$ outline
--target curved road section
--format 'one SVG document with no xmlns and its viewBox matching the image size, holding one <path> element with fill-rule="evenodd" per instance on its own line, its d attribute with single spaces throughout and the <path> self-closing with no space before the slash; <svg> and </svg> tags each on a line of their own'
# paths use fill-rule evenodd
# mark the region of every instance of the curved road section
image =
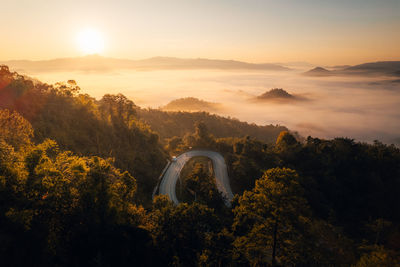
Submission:
<svg viewBox="0 0 400 267">
<path fill-rule="evenodd" d="M 197 156 L 204 156 L 209 158 L 212 160 L 214 172 L 215 175 L 217 188 L 221 193 L 225 201 L 225 205 L 230 206 L 231 201 L 233 198 L 233 194 L 230 187 L 228 174 L 226 165 L 224 159 L 222 155 L 216 152 L 211 151 L 191 150 L 193 151 L 186 152 L 178 156 L 175 161 L 171 162 L 162 179 L 159 188 L 159 194 L 168 195 L 171 200 L 176 204 L 180 204 L 176 196 L 176 184 L 179 177 L 181 171 L 183 167 L 190 158 Z"/>
</svg>

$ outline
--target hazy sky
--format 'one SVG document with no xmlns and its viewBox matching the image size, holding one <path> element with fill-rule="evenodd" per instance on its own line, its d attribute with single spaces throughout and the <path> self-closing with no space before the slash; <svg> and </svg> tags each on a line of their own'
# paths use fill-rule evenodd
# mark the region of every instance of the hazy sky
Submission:
<svg viewBox="0 0 400 267">
<path fill-rule="evenodd" d="M 94 1 L 72 0 L 67 1 L 55 0 L 0 0 L 0 60 L 19 59 L 44 59 L 79 56 L 84 54 L 75 42 L 80 32 L 88 28 L 97 30 L 104 40 L 104 49 L 101 54 L 105 56 L 136 59 L 157 56 L 196 57 L 235 59 L 256 62 L 272 62 L 307 61 L 316 64 L 354 64 L 368 61 L 387 60 L 400 60 L 400 0 L 273 0 L 137 0 L 98 0 Z"/>
</svg>

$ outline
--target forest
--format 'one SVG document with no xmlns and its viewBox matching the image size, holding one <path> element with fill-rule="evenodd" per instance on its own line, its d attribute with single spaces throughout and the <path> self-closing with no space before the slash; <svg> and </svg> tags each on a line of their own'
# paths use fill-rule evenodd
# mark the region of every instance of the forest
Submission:
<svg viewBox="0 0 400 267">
<path fill-rule="evenodd" d="M 4 64 L 0 69 L 0 255 L 2 266 L 359 266 L 400 266 L 400 148 L 377 141 L 371 144 L 358 142 L 348 138 L 337 138 L 330 140 L 301 136 L 280 125 L 259 126 L 203 112 L 173 112 L 139 108 L 133 101 L 122 95 L 105 95 L 99 100 L 82 93 L 75 80 L 51 85 L 35 81 L 11 71 Z M 197 193 L 194 199 L 190 194 L 182 195 L 186 202 L 175 205 L 165 196 L 150 197 L 161 172 L 170 157 L 194 148 L 219 151 L 225 158 L 235 196 L 229 208 L 224 205 L 207 164 L 194 164 L 185 170 L 184 186 Z"/>
<path fill-rule="evenodd" d="M 186 135 L 193 133 L 195 130 L 195 122 L 202 122 L 206 124 L 211 134 L 216 138 L 233 137 L 240 137 L 251 136 L 267 143 L 274 143 L 277 137 L 281 131 L 289 131 L 285 126 L 277 125 L 269 125 L 261 126 L 240 121 L 234 118 L 227 118 L 205 112 L 187 112 L 175 111 L 167 112 L 157 109 L 143 109 L 139 108 L 138 111 L 139 118 L 151 127 L 155 131 L 159 134 L 162 143 L 170 141 L 176 137 L 182 138 Z M 301 137 L 296 133 L 292 133 L 298 137 Z"/>
</svg>

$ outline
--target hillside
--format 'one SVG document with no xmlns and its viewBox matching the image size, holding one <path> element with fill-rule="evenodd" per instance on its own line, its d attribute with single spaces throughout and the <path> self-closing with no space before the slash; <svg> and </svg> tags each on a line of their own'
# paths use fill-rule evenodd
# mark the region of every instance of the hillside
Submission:
<svg viewBox="0 0 400 267">
<path fill-rule="evenodd" d="M 202 112 L 171 112 L 141 108 L 122 95 L 105 95 L 100 101 L 79 92 L 79 86 L 72 80 L 54 85 L 35 83 L 1 65 L 0 74 L 0 237 L 2 244 L 0 255 L 4 266 L 239 266 L 270 266 L 277 261 L 283 266 L 362 266 L 372 261 L 372 266 L 395 266 L 399 262 L 400 218 L 399 202 L 400 180 L 400 149 L 376 141 L 372 144 L 360 143 L 348 138 L 322 139 L 309 137 L 301 142 L 283 126 L 259 126 Z M 232 189 L 236 195 L 230 208 L 225 206 L 210 171 L 209 160 L 186 166 L 181 182 L 177 184 L 184 195 L 189 192 L 189 203 L 173 205 L 165 195 L 156 196 L 151 202 L 152 191 L 168 157 L 167 152 L 173 154 L 194 149 L 216 150 L 224 156 Z M 275 246 L 276 254 L 270 253 Z"/>
<path fill-rule="evenodd" d="M 309 76 L 317 76 L 342 75 L 355 75 L 364 76 L 368 75 L 381 76 L 400 76 L 400 61 L 384 61 L 380 62 L 374 62 L 359 64 L 360 65 L 348 66 L 343 68 L 330 71 L 321 67 L 317 67 L 308 71 L 302 74 Z"/>
<path fill-rule="evenodd" d="M 326 76 L 331 75 L 331 72 L 328 70 L 324 68 L 320 67 L 316 67 L 304 73 L 303 74 L 307 76 Z"/>
<path fill-rule="evenodd" d="M 270 103 L 281 104 L 289 104 L 289 103 L 293 104 L 300 101 L 306 101 L 310 100 L 302 95 L 294 94 L 292 94 L 281 88 L 274 88 L 270 90 L 263 93 L 262 94 L 252 98 L 249 101 L 260 104 Z"/>
<path fill-rule="evenodd" d="M 95 155 L 107 158 L 114 158 L 117 167 L 128 171 L 135 176 L 139 185 L 138 194 L 143 201 L 149 201 L 149 196 L 166 161 L 167 154 L 160 145 L 157 134 L 150 130 L 148 126 L 140 122 L 136 113 L 136 107 L 133 102 L 122 95 L 106 95 L 99 101 L 87 95 L 79 94 L 79 88 L 74 81 L 70 81 L 66 84 L 60 84 L 53 86 L 41 83 L 34 83 L 15 73 L 10 73 L 7 67 L 2 66 L 0 72 L 0 108 L 5 108 L 17 111 L 31 123 L 35 133 L 34 138 L 35 142 L 42 142 L 48 138 L 55 140 L 62 149 L 66 149 L 83 156 Z"/>
<path fill-rule="evenodd" d="M 288 93 L 288 92 L 281 88 L 274 88 L 256 97 L 257 100 L 290 100 L 295 98 L 294 96 Z"/>
<path fill-rule="evenodd" d="M 165 111 L 201 111 L 214 112 L 214 113 L 219 111 L 222 109 L 222 105 L 218 103 L 214 103 L 202 100 L 192 97 L 188 97 L 184 98 L 181 98 L 173 100 L 166 105 L 160 108 Z"/>
<path fill-rule="evenodd" d="M 212 135 L 217 138 L 232 137 L 241 137 L 250 136 L 264 142 L 270 143 L 274 142 L 281 131 L 289 130 L 286 127 L 277 125 L 269 125 L 261 126 L 254 124 L 250 124 L 246 122 L 242 122 L 236 119 L 228 118 L 205 112 L 168 112 L 156 109 L 139 109 L 138 114 L 139 118 L 149 125 L 154 130 L 159 133 L 162 140 L 176 137 L 182 137 L 195 131 L 195 122 L 204 122 Z"/>
<path fill-rule="evenodd" d="M 382 62 L 378 62 L 366 63 L 357 65 L 346 68 L 342 71 L 343 73 L 350 74 L 368 75 L 369 74 L 382 75 L 395 76 L 399 76 L 400 66 L 400 61 L 380 61 Z"/>
<path fill-rule="evenodd" d="M 70 58 L 61 58 L 57 59 L 33 61 L 27 60 L 13 60 L 0 62 L 0 64 L 4 64 L 17 71 L 32 72 L 50 72 L 73 71 L 98 72 L 104 72 L 122 69 L 141 70 L 165 70 L 188 69 L 208 69 L 231 70 L 259 70 L 282 71 L 286 71 L 291 69 L 275 64 L 257 64 L 231 60 L 207 59 L 198 58 L 196 59 L 188 59 L 168 57 L 155 57 L 147 59 L 137 60 L 110 58 L 97 55 L 89 55 L 89 56 Z"/>
<path fill-rule="evenodd" d="M 80 155 L 95 155 L 115 158 L 116 166 L 133 174 L 140 185 L 138 193 L 141 199 L 148 201 L 156 180 L 166 161 L 167 154 L 161 146 L 166 143 L 166 139 L 176 136 L 181 137 L 195 131 L 195 123 L 204 121 L 216 137 L 241 137 L 249 135 L 265 142 L 273 142 L 281 131 L 288 128 L 281 126 L 259 126 L 202 112 L 167 112 L 159 110 L 153 110 L 141 109 L 123 95 L 106 95 L 99 101 L 85 94 L 80 94 L 80 89 L 73 80 L 52 86 L 37 81 L 33 82 L 25 77 L 9 71 L 7 67 L 2 66 L 0 73 L 0 84 L 4 87 L 0 92 L 0 107 L 18 111 L 22 115 L 31 123 L 35 132 L 34 141 L 41 142 L 48 138 L 55 140 L 61 148 L 69 150 Z"/>
</svg>

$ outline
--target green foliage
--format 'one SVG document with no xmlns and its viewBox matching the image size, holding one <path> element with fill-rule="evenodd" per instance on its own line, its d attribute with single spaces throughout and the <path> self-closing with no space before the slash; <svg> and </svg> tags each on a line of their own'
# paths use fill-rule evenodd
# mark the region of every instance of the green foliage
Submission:
<svg viewBox="0 0 400 267">
<path fill-rule="evenodd" d="M 242 138 L 243 137 L 249 135 L 261 141 L 269 143 L 274 143 L 277 137 L 281 131 L 285 131 L 289 130 L 285 126 L 273 125 L 259 126 L 255 124 L 251 124 L 232 118 L 226 118 L 205 112 L 168 112 L 155 109 L 138 109 L 138 114 L 139 118 L 149 124 L 152 129 L 159 133 L 162 141 L 176 136 L 182 138 L 187 134 L 195 133 L 196 123 L 203 122 L 207 127 L 210 134 L 217 138 L 234 137 Z"/>
<path fill-rule="evenodd" d="M 298 181 L 298 176 L 296 172 L 290 169 L 281 169 L 277 168 L 268 170 L 261 179 L 257 180 L 255 188 L 251 191 L 245 191 L 243 195 L 239 198 L 239 205 L 234 209 L 235 219 L 233 226 L 235 231 L 239 236 L 235 242 L 235 246 L 239 254 L 242 254 L 251 265 L 262 265 L 268 263 L 276 264 L 278 260 L 284 265 L 293 264 L 300 261 L 301 251 L 299 247 L 304 240 L 302 240 L 302 230 L 308 222 L 310 213 L 305 200 L 302 195 L 303 191 Z"/>
<path fill-rule="evenodd" d="M 386 267 L 396 267 L 400 266 L 400 255 L 397 253 L 393 251 L 389 251 L 387 250 L 383 247 L 378 246 L 373 249 L 370 253 L 367 253 L 363 254 L 355 266 L 356 267 L 373 267 L 377 266 Z"/>
<path fill-rule="evenodd" d="M 224 227 L 220 232 L 214 233 L 210 233 L 206 234 L 205 241 L 205 247 L 202 251 L 198 261 L 198 266 L 230 266 L 234 265 L 232 259 L 233 244 L 234 238 L 233 234 Z"/>
<path fill-rule="evenodd" d="M 22 121 L 10 120 L 17 122 L 12 131 L 17 131 L 16 135 L 9 135 L 7 141 L 11 142 L 10 137 L 15 139 L 14 144 L 23 144 L 23 136 L 31 137 L 32 127 L 35 131 L 34 142 L 42 142 L 48 138 L 56 141 L 61 149 L 68 150 L 83 156 L 98 156 L 106 158 L 110 157 L 115 159 L 114 164 L 119 168 L 134 174 L 139 184 L 137 198 L 144 203 L 150 203 L 151 192 L 157 182 L 157 178 L 165 164 L 166 154 L 159 142 L 158 135 L 145 124 L 139 121 L 136 114 L 137 108 L 133 102 L 122 95 L 106 95 L 99 101 L 87 95 L 79 94 L 80 87 L 72 79 L 66 83 L 58 83 L 53 86 L 31 81 L 15 73 L 10 73 L 7 67 L 2 67 L 0 79 L 2 86 L 0 93 L 0 108 L 5 108 L 16 111 L 29 121 L 33 125 L 29 130 Z M 17 116 L 15 112 L 2 111 L 0 115 L 0 122 L 7 123 L 7 119 L 2 118 Z M 8 134 L 0 129 L 0 135 Z"/>
<path fill-rule="evenodd" d="M 209 207 L 219 210 L 224 209 L 224 203 L 222 197 L 220 193 L 217 189 L 214 176 L 212 170 L 210 171 L 211 161 L 207 160 L 199 162 L 198 158 L 193 158 L 191 162 L 186 163 L 184 169 L 189 168 L 186 173 L 183 169 L 180 177 L 182 184 L 182 196 L 184 200 L 189 200 L 189 202 L 195 201 L 206 205 Z"/>
<path fill-rule="evenodd" d="M 166 148 L 170 153 L 174 154 L 178 152 L 182 149 L 182 143 L 183 145 L 182 138 L 175 136 L 167 140 L 167 146 Z"/>
<path fill-rule="evenodd" d="M 399 221 L 400 207 L 394 203 L 400 202 L 398 193 L 400 186 L 400 150 L 392 146 L 388 146 L 378 143 L 372 145 L 356 143 L 352 140 L 340 138 L 330 141 L 308 138 L 307 142 L 297 154 L 298 160 L 293 160 L 285 163 L 295 168 L 306 178 L 302 182 L 304 187 L 308 189 L 306 195 L 317 214 L 327 219 L 334 211 L 337 223 L 346 226 L 346 230 L 354 234 L 360 232 L 360 225 L 367 221 L 381 218 L 391 221 Z"/>
<path fill-rule="evenodd" d="M 299 176 L 295 171 L 285 168 L 274 168 L 265 172 L 262 178 L 256 181 L 256 187 L 251 191 L 245 191 L 243 195 L 239 197 L 238 202 L 234 210 L 235 217 L 233 227 L 236 236 L 234 256 L 239 262 L 253 266 L 265 265 L 269 264 L 273 266 L 280 265 L 284 266 L 301 264 L 309 266 L 315 266 L 329 264 L 350 264 L 353 260 L 350 241 L 341 235 L 339 230 L 325 222 L 314 219 L 303 195 L 304 191 L 299 182 Z"/>
<path fill-rule="evenodd" d="M 377 142 L 372 144 L 358 143 L 346 138 L 327 140 L 309 137 L 303 142 L 284 127 L 251 125 L 205 113 L 175 113 L 141 109 L 123 95 L 106 95 L 98 101 L 87 95 L 79 94 L 80 87 L 73 81 L 51 85 L 34 82 L 1 65 L 0 70 L 0 240 L 0 256 L 4 266 L 166 266 L 266 266 L 270 265 L 301 266 L 397 266 L 399 261 L 400 219 L 399 201 L 400 181 L 400 149 Z M 135 203 L 148 203 L 159 173 L 165 164 L 166 154 L 160 143 L 167 140 L 167 149 L 172 154 L 190 148 L 207 148 L 221 152 L 225 156 L 233 189 L 237 194 L 232 203 L 232 211 L 223 206 L 213 178 L 206 170 L 206 166 L 193 166 L 184 179 L 184 187 L 196 192 L 196 202 L 175 206 L 164 196 L 159 196 L 145 208 Z M 160 133 L 161 139 L 145 122 Z"/>
<path fill-rule="evenodd" d="M 2 139 L 7 143 L 14 147 L 14 148 L 18 149 L 22 146 L 26 146 L 30 144 L 30 141 L 33 136 L 33 131 L 32 127 L 28 121 L 27 121 L 21 116 L 16 112 L 11 112 L 6 109 L 0 109 L 0 139 Z"/>
<path fill-rule="evenodd" d="M 296 170 L 301 175 L 300 182 L 305 191 L 304 195 L 315 215 L 336 225 L 343 227 L 345 231 L 355 237 L 366 236 L 365 230 L 363 226 L 366 222 L 375 220 L 380 218 L 391 222 L 399 222 L 400 207 L 394 203 L 400 202 L 398 193 L 400 189 L 400 150 L 393 146 L 388 146 L 378 142 L 373 144 L 357 143 L 350 139 L 338 138 L 331 140 L 323 140 L 309 137 L 305 143 L 299 143 L 287 133 L 283 133 L 275 146 L 268 146 L 248 138 L 232 140 L 219 140 L 229 147 L 224 149 L 234 191 L 240 193 L 253 187 L 254 181 L 265 170 L 276 167 L 288 167 Z"/>
<path fill-rule="evenodd" d="M 221 107 L 221 104 L 210 102 L 205 101 L 197 98 L 191 97 L 187 97 L 185 98 L 181 98 L 173 100 L 166 105 L 162 107 L 162 110 L 175 111 L 205 111 L 214 112 L 218 111 Z"/>
<path fill-rule="evenodd" d="M 157 223 L 154 228 L 153 232 L 157 246 L 161 251 L 166 260 L 176 266 L 193 266 L 194 263 L 199 261 L 202 250 L 207 249 L 207 244 L 210 244 L 210 237 L 218 232 L 221 228 L 220 224 L 212 209 L 196 202 L 190 204 L 184 203 L 174 206 L 162 196 L 155 199 L 153 207 L 155 219 Z"/>
<path fill-rule="evenodd" d="M 80 157 L 68 151 L 62 151 L 55 141 L 47 140 L 35 146 L 29 139 L 21 138 L 24 143 L 17 152 L 12 145 L 7 143 L 8 135 L 1 135 L 0 140 L 0 236 L 2 243 L 0 254 L 4 266 L 16 266 L 37 265 L 41 266 L 104 265 L 125 266 L 133 261 L 142 262 L 155 262 L 149 256 L 153 247 L 153 242 L 149 232 L 141 229 L 150 228 L 149 219 L 144 210 L 133 203 L 137 189 L 136 180 L 127 172 L 122 172 L 114 166 L 111 159 L 106 160 L 98 157 Z M 3 133 L 21 123 L 21 118 L 14 114 L 10 119 L 15 121 L 6 125 Z M 24 120 L 25 129 L 31 129 L 30 124 Z M 140 240 L 141 246 L 136 242 Z"/>
<path fill-rule="evenodd" d="M 259 141 L 252 139 L 249 137 L 244 138 L 235 140 L 231 144 L 231 149 L 226 149 L 225 157 L 230 168 L 228 170 L 230 175 L 232 187 L 235 192 L 241 193 L 245 190 L 251 190 L 255 184 L 255 180 L 261 176 L 264 170 L 271 168 L 276 166 L 276 156 L 269 152 L 269 146 Z M 221 140 L 218 142 L 223 142 L 226 140 Z"/>
</svg>

